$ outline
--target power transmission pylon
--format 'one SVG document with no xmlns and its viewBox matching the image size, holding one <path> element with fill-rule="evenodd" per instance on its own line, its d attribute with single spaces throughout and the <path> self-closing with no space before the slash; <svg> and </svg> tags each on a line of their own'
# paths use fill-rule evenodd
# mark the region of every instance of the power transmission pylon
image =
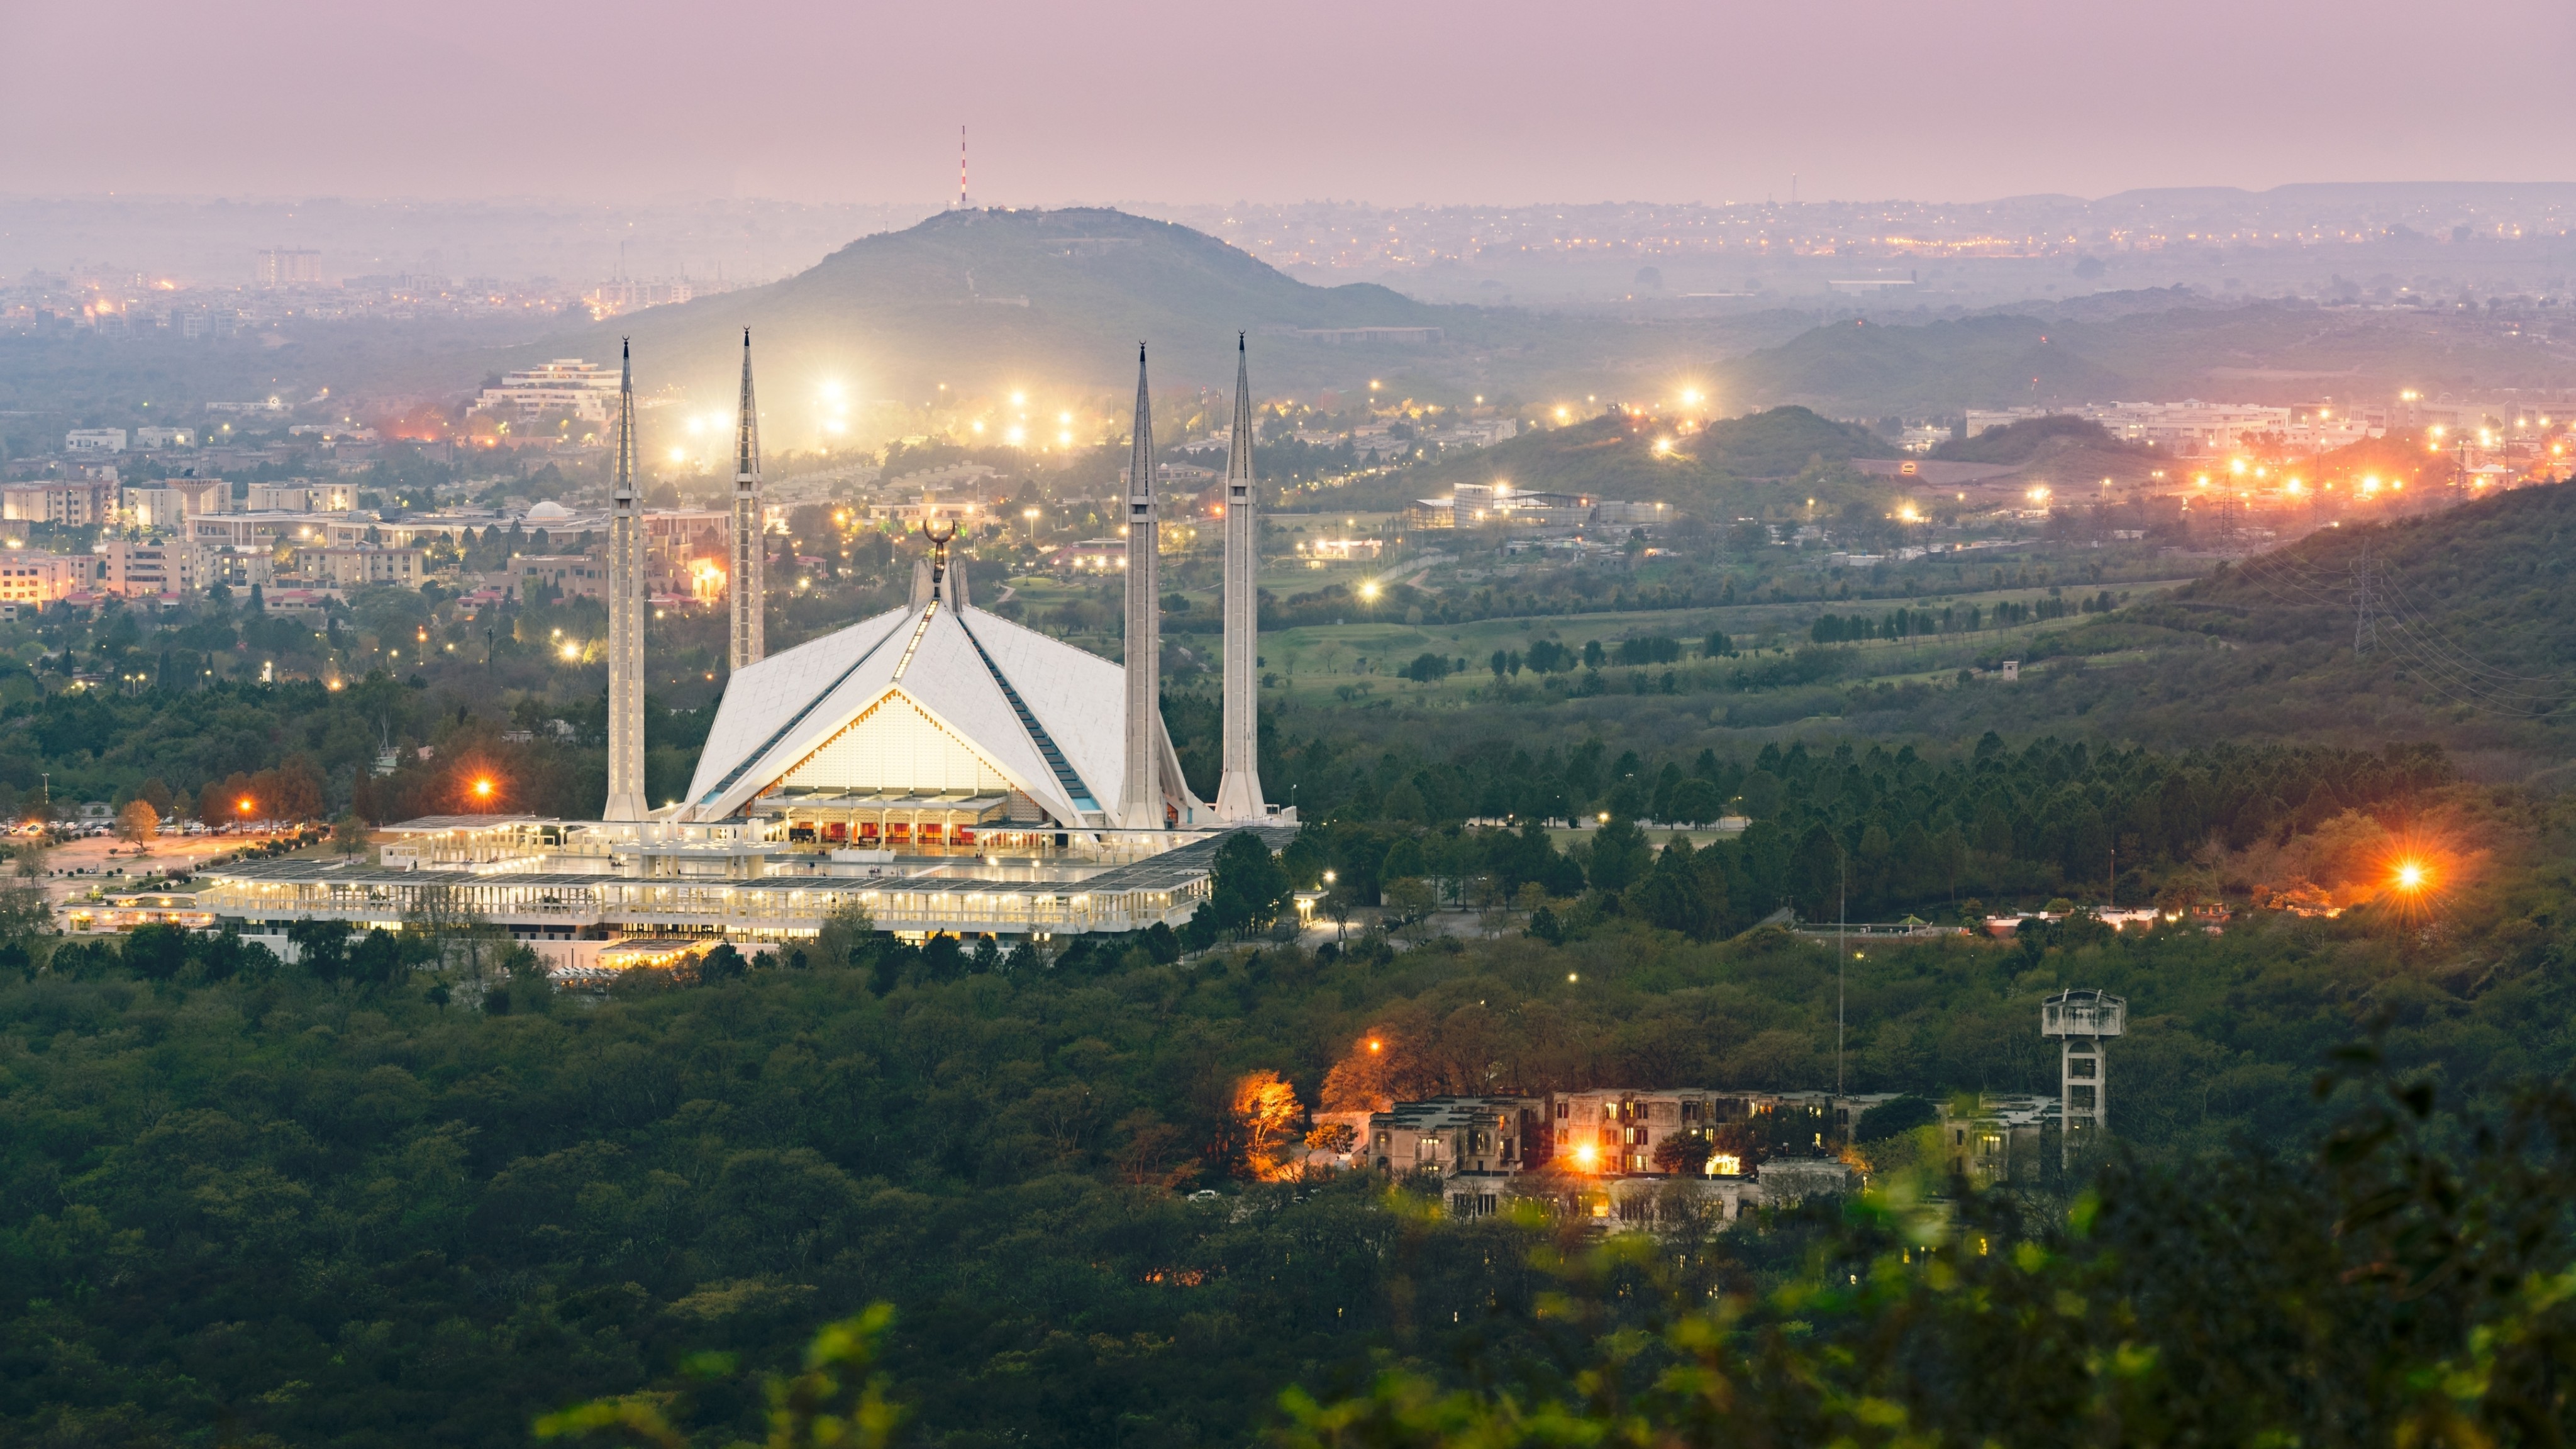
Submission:
<svg viewBox="0 0 2576 1449">
<path fill-rule="evenodd" d="M 2375 622 L 2370 593 L 2369 558 L 2366 543 L 2360 551 L 2353 566 L 2355 613 L 2354 649 L 2357 655 L 2366 653 L 2376 645 Z"/>
</svg>

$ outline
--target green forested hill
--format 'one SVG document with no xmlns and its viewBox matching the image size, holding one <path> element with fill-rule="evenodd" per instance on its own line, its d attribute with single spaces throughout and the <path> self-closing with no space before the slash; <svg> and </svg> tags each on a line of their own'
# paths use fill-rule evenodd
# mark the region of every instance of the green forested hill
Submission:
<svg viewBox="0 0 2576 1449">
<path fill-rule="evenodd" d="M 2396 738 L 2440 739 L 2483 772 L 2510 777 L 2563 767 L 2576 752 L 2567 706 L 2576 702 L 2576 586 L 2567 549 L 2576 542 L 2576 488 L 2528 488 L 2455 508 L 2318 530 L 2292 545 L 2227 564 L 2197 582 L 2034 645 L 2034 651 L 2096 661 L 2079 672 L 2046 677 L 2042 689 L 1986 698 L 1955 718 L 1958 727 L 2008 714 L 2026 728 L 2079 721 L 2112 733 L 2169 745 L 2214 738 L 2287 737 L 2355 743 Z M 2369 590 L 2368 630 L 2357 593 L 2366 572 Z"/>
<path fill-rule="evenodd" d="M 29 1444 L 509 1445 L 539 1412 L 589 1394 L 680 1383 L 684 1356 L 716 1349 L 777 1363 L 817 1324 L 885 1298 L 901 1313 L 891 1363 L 924 1443 L 1114 1446 L 1251 1443 L 1282 1386 L 1356 1390 L 1384 1351 L 1427 1365 L 1539 1352 L 1531 1298 L 1549 1284 L 1512 1231 L 1391 1210 L 1366 1176 L 1292 1189 L 1243 1182 L 1252 1143 L 1235 1103 L 1247 1075 L 1280 1072 L 1305 1106 L 1329 1105 L 1328 1070 L 1367 1032 L 1393 1047 L 1371 1078 L 1403 1093 L 1626 1082 L 1817 1086 L 1831 1083 L 1836 979 L 1822 950 L 1775 932 L 1704 946 L 1615 917 L 1562 948 L 1526 938 L 1319 957 L 1276 948 L 1158 966 L 1147 950 L 1031 963 L 901 951 L 853 967 L 761 970 L 726 984 L 559 998 L 510 982 L 511 1014 L 470 1009 L 472 974 L 451 972 L 452 1005 L 428 1002 L 410 950 L 362 948 L 334 980 L 205 940 L 62 949 L 45 975 L 0 984 L 0 1424 Z M 2388 1049 L 2471 1090 L 2567 1063 L 2555 930 L 2420 942 L 2359 917 L 2139 938 L 2034 930 L 2022 944 L 1874 948 L 1850 971 L 1851 1083 L 1861 1089 L 2044 1089 L 2054 1062 L 2034 1028 L 2039 996 L 2073 983 L 2125 992 L 2136 1018 L 2115 1056 L 2123 1134 L 2155 1151 L 2218 1143 L 2240 1133 L 2293 1142 L 2313 1119 L 2307 1072 L 2381 1006 L 2402 1012 Z M 713 1391 L 697 1407 L 708 1432 L 749 1432 L 757 1402 Z M 2502 867 L 2461 904 L 2484 913 L 2527 879 Z M 1760 1263 L 1770 1229 L 1748 1224 L 1729 1252 Z M 2499 840 L 2537 823 L 2495 816 Z"/>
</svg>

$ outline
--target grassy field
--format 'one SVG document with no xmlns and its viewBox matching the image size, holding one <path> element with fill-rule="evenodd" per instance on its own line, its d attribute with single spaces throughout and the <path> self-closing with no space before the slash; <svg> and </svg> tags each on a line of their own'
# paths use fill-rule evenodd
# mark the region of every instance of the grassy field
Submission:
<svg viewBox="0 0 2576 1449">
<path fill-rule="evenodd" d="M 1713 629 L 1726 631 L 1742 650 L 1770 640 L 1776 648 L 1794 649 L 1807 641 L 1807 629 L 1821 613 L 1879 615 L 1899 606 L 1894 600 L 1842 603 L 1751 604 L 1663 611 L 1631 611 L 1489 620 L 1457 625 L 1423 626 L 1392 619 L 1277 631 L 1262 639 L 1266 673 L 1294 682 L 1282 688 L 1302 700 L 1331 700 L 1344 685 L 1367 684 L 1367 693 L 1431 707 L 1467 704 L 1473 693 L 1493 683 L 1487 662 L 1496 649 L 1524 651 L 1533 640 L 1551 639 L 1577 647 L 1594 638 L 1609 646 L 1627 637 L 1663 635 L 1694 645 Z M 1868 680 L 1936 679 L 1956 671 L 1964 658 L 2013 650 L 2044 630 L 2067 628 L 2069 620 L 2052 620 L 1927 639 L 1865 642 L 1832 646 L 1868 660 Z M 1428 685 L 1398 678 L 1392 672 L 1426 651 L 1469 660 L 1466 672 Z M 2047 596 L 2045 587 L 1955 593 L 1924 601 L 1928 607 L 1976 605 L 1990 612 L 1999 601 L 2029 603 Z M 2132 597 L 2187 581 L 2167 580 L 2131 587 Z M 1536 688 L 1539 678 L 1525 673 L 1516 682 L 1523 689 Z M 1629 667 L 1613 665 L 1604 671 L 1623 681 Z M 1701 665 L 1694 650 L 1681 667 Z M 1650 675 L 1672 666 L 1644 666 Z"/>
</svg>

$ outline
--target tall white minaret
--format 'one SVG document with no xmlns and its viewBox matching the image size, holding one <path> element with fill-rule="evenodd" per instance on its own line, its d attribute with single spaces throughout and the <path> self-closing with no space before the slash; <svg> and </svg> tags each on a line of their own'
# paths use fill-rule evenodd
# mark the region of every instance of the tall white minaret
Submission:
<svg viewBox="0 0 2576 1449">
<path fill-rule="evenodd" d="M 1116 822 L 1125 829 L 1162 829 L 1166 823 L 1160 776 L 1158 526 L 1153 495 L 1154 457 L 1144 343 L 1139 345 L 1139 376 L 1127 490 L 1124 643 L 1124 775 Z"/>
<path fill-rule="evenodd" d="M 764 633 L 765 540 L 760 484 L 760 462 L 749 331 L 746 327 L 737 436 L 737 462 L 731 521 L 731 575 L 728 588 L 731 607 L 730 669 L 738 671 L 763 659 L 765 652 Z"/>
<path fill-rule="evenodd" d="M 643 727 L 645 550 L 642 517 L 635 476 L 638 449 L 631 371 L 631 347 L 622 341 L 621 383 L 609 542 L 607 608 L 609 623 L 608 785 L 602 820 L 635 821 L 646 818 Z"/>
<path fill-rule="evenodd" d="M 1260 820 L 1267 814 L 1258 772 L 1257 656 L 1258 652 L 1257 583 L 1258 516 L 1254 466 L 1254 423 L 1244 336 L 1239 332 L 1237 385 L 1225 499 L 1223 601 L 1223 771 L 1215 804 L 1217 819 L 1228 823 Z"/>
</svg>

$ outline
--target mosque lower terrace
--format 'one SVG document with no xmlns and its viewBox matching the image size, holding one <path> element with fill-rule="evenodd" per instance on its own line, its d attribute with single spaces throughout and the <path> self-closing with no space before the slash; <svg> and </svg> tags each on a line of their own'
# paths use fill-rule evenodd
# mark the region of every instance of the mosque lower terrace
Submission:
<svg viewBox="0 0 2576 1449">
<path fill-rule="evenodd" d="M 629 532 L 611 538 L 608 789 L 600 821 L 513 816 L 430 817 L 393 827 L 375 862 L 277 861 L 207 869 L 200 906 L 226 921 L 273 929 L 306 917 L 372 925 L 481 918 L 528 939 L 714 935 L 760 942 L 814 934 L 837 912 L 862 909 L 881 932 L 1013 936 L 1122 932 L 1186 922 L 1210 890 L 1209 870 L 1223 833 L 1250 828 L 1276 850 L 1293 837 L 1297 816 L 1264 803 L 1257 773 L 1251 401 L 1240 336 L 1234 447 L 1229 467 L 1224 773 L 1214 806 L 1189 787 L 1161 715 L 1155 457 L 1142 349 L 1127 497 L 1126 627 L 1120 660 L 1108 660 L 973 604 L 964 562 L 948 555 L 955 526 L 928 525 L 907 603 L 769 655 L 760 627 L 759 570 L 739 568 L 730 676 L 684 796 L 648 809 L 642 767 L 642 556 Z M 747 335 L 737 456 L 738 518 L 759 519 L 759 462 Z M 635 495 L 631 368 L 622 377 L 614 495 L 627 513 Z"/>
<path fill-rule="evenodd" d="M 381 864 L 280 859 L 208 869 L 197 901 L 220 921 L 263 932 L 306 918 L 348 921 L 355 928 L 480 918 L 530 941 L 606 935 L 717 935 L 740 941 L 784 941 L 813 935 L 836 910 L 864 909 L 878 930 L 910 936 L 941 934 L 1046 937 L 1182 925 L 1208 895 L 1210 863 L 1224 831 L 1046 833 L 1032 849 L 998 836 L 973 844 L 943 842 L 933 854 L 820 846 L 787 840 L 784 823 L 720 826 L 538 820 L 526 817 L 433 817 L 393 827 Z M 1291 825 L 1252 825 L 1274 850 L 1294 837 Z"/>
</svg>

